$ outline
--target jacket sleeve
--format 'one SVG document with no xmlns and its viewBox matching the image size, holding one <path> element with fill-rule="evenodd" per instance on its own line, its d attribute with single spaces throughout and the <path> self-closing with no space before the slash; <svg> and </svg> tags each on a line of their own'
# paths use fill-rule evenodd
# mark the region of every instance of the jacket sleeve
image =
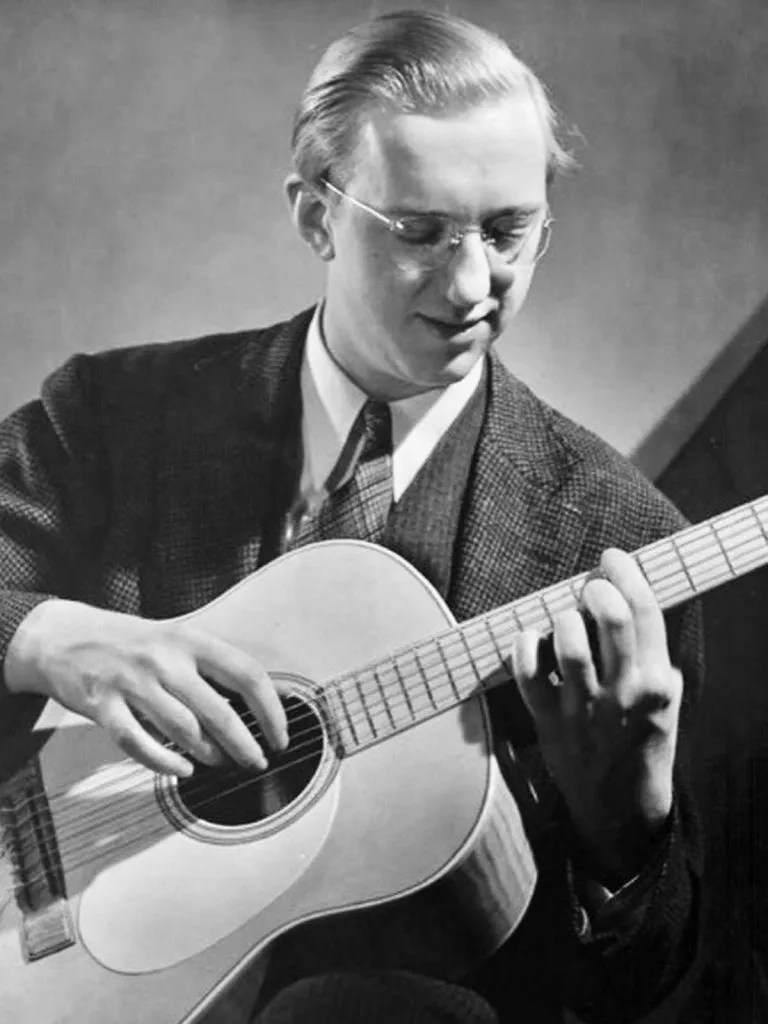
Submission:
<svg viewBox="0 0 768 1024">
<path fill-rule="evenodd" d="M 626 928 L 596 934 L 591 942 L 578 943 L 575 927 L 566 976 L 566 1000 L 582 1020 L 616 1024 L 637 1019 L 687 985 L 694 975 L 701 933 L 703 853 L 700 826 L 692 792 L 689 767 L 694 711 L 703 682 L 704 664 L 701 607 L 696 600 L 667 614 L 667 631 L 671 662 L 683 671 L 684 687 L 680 716 L 674 782 L 674 804 L 663 853 L 644 912 Z M 628 543 L 622 544 L 617 522 L 623 514 L 616 511 L 611 529 L 593 540 L 594 552 L 614 544 L 631 550 L 682 529 L 687 523 L 662 497 L 643 481 L 637 487 L 644 493 L 637 500 L 635 513 L 625 512 L 634 522 L 625 525 Z M 641 507 L 644 523 L 640 524 L 634 516 Z"/>
<path fill-rule="evenodd" d="M 90 573 L 88 553 L 96 550 L 107 502 L 100 490 L 99 445 L 100 432 L 97 402 L 86 357 L 73 357 L 45 381 L 40 398 L 22 407 L 0 424 L 0 669 L 4 664 L 7 648 L 19 624 L 35 606 L 51 597 L 82 599 Z M 0 737 L 30 724 L 43 704 L 39 698 L 9 695 L 0 670 Z"/>
</svg>

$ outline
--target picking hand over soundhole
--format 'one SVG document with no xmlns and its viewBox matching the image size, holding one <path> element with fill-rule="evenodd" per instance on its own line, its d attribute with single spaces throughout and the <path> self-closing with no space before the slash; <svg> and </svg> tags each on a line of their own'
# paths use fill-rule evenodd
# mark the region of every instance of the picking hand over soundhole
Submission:
<svg viewBox="0 0 768 1024">
<path fill-rule="evenodd" d="M 219 842 L 242 836 L 243 832 L 268 831 L 283 824 L 286 818 L 299 813 L 323 791 L 334 771 L 336 760 L 315 702 L 296 692 L 282 698 L 288 722 L 289 746 L 283 751 L 270 750 L 253 715 L 238 697 L 231 698 L 232 706 L 267 753 L 269 764 L 264 772 L 239 765 L 230 759 L 214 767 L 195 761 L 195 772 L 188 778 L 157 778 L 158 796 L 165 812 L 174 819 L 175 824 L 204 838 Z"/>
</svg>

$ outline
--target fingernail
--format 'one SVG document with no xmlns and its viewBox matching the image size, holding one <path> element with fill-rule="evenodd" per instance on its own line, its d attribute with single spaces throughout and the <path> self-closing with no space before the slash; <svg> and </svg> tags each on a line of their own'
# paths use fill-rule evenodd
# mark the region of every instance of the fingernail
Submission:
<svg viewBox="0 0 768 1024">
<path fill-rule="evenodd" d="M 214 766 L 221 765 L 225 759 L 223 752 L 213 745 L 201 746 L 198 750 L 198 759 L 209 766 Z"/>
</svg>

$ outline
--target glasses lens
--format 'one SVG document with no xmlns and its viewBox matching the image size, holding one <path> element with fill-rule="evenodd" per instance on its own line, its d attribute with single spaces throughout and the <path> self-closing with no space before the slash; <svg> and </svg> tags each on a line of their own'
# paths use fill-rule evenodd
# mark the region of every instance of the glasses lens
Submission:
<svg viewBox="0 0 768 1024">
<path fill-rule="evenodd" d="M 479 232 L 478 228 L 465 229 L 450 219 L 432 215 L 401 217 L 391 225 L 398 243 L 396 261 L 401 267 L 423 269 L 437 269 L 449 262 L 467 231 Z M 488 254 L 507 264 L 535 265 L 547 251 L 551 237 L 551 219 L 526 223 L 522 228 L 519 219 L 504 216 L 491 223 L 482 233 Z"/>
<path fill-rule="evenodd" d="M 518 238 L 514 245 L 510 244 L 505 249 L 504 244 L 494 243 L 498 252 L 507 263 L 518 263 L 531 266 L 537 264 L 549 247 L 551 236 L 551 228 L 552 220 L 548 218 L 543 221 L 539 221 L 529 226 L 522 239 Z"/>
</svg>

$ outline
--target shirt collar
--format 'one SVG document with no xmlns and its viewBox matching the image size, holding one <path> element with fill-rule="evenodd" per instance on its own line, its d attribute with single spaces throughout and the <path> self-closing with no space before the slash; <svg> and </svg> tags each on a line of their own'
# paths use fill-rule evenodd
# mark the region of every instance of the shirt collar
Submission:
<svg viewBox="0 0 768 1024">
<path fill-rule="evenodd" d="M 347 436 L 367 396 L 344 372 L 332 358 L 324 342 L 321 323 L 322 307 L 321 303 L 317 306 L 309 327 L 301 372 L 303 463 L 301 489 L 304 496 L 320 489 L 337 460 Z M 394 501 L 398 500 L 445 433 L 467 404 L 482 377 L 483 363 L 479 359 L 466 376 L 453 384 L 388 403 L 392 414 L 393 448 L 392 468 Z"/>
</svg>

